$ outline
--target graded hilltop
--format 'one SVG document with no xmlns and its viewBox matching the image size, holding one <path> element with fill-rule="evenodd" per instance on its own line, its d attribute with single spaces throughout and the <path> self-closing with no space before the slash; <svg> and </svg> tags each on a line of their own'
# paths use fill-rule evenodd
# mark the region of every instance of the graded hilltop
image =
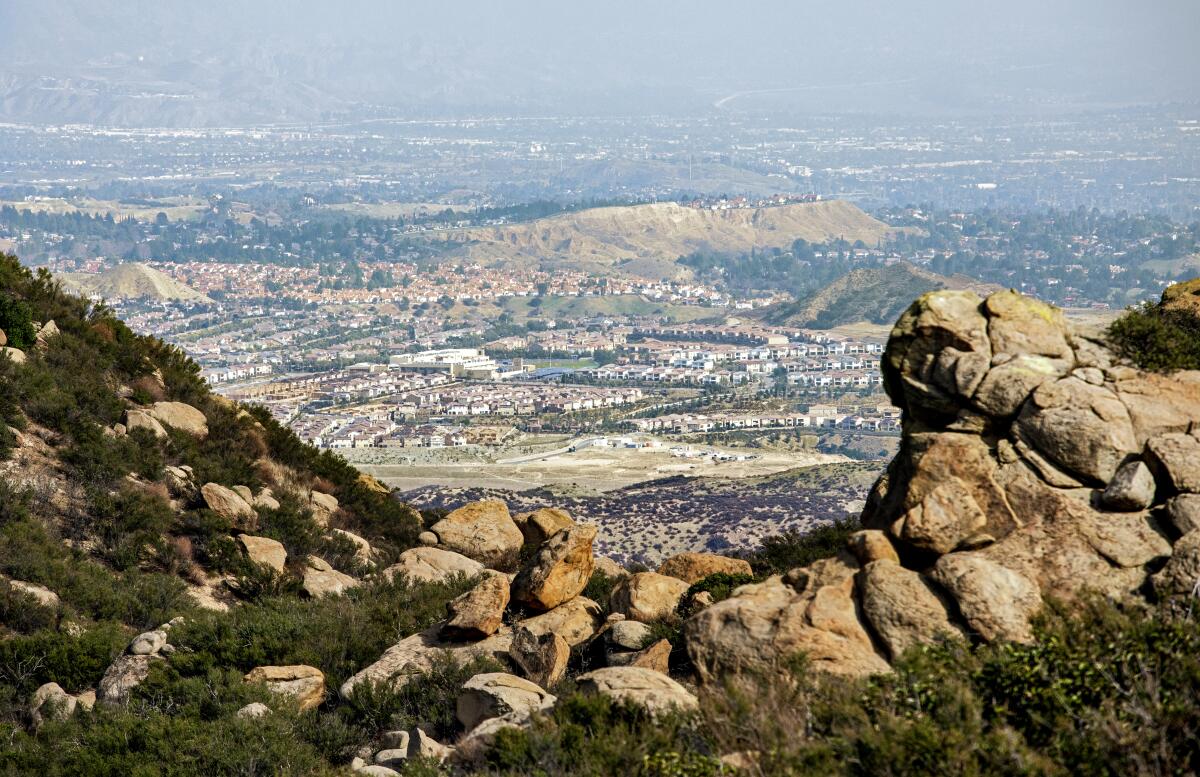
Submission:
<svg viewBox="0 0 1200 777">
<path fill-rule="evenodd" d="M 753 249 L 789 247 L 797 238 L 816 244 L 842 239 L 874 246 L 896 231 L 848 202 L 833 200 L 769 207 L 716 210 L 690 207 L 671 202 L 628 206 L 595 208 L 549 217 L 526 223 L 435 232 L 432 239 L 459 245 L 451 252 L 485 264 L 512 263 L 543 268 L 567 267 L 579 270 L 613 272 L 652 279 L 687 277 L 688 269 L 676 263 L 676 258 L 698 251 L 746 253 Z"/>
<path fill-rule="evenodd" d="M 0 697 L 0 771 L 17 774 L 687 775 L 1188 774 L 1200 771 L 1200 635 L 1193 610 L 1200 579 L 1200 371 L 1152 372 L 1137 366 L 1119 321 L 1108 334 L 1076 331 L 1056 309 L 1013 292 L 936 291 L 923 295 L 899 317 L 882 360 L 887 391 L 904 412 L 902 446 L 858 520 L 772 536 L 746 555 L 675 552 L 652 570 L 596 555 L 598 527 L 553 505 L 515 512 L 497 498 L 419 513 L 330 453 L 319 453 L 263 413 L 213 396 L 181 351 L 133 333 L 104 309 L 63 293 L 46 272 L 36 275 L 0 255 Z"/>
<path fill-rule="evenodd" d="M 131 262 L 123 263 L 97 274 L 81 273 L 63 273 L 59 277 L 66 290 L 85 296 L 98 296 L 104 299 L 147 299 L 157 301 L 180 301 L 213 302 L 207 296 L 160 271 L 145 264 Z"/>
</svg>

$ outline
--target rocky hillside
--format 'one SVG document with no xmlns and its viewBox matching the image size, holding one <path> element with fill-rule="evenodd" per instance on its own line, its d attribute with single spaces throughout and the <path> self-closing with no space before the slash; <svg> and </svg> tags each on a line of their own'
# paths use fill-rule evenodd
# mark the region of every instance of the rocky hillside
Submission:
<svg viewBox="0 0 1200 777">
<path fill-rule="evenodd" d="M 0 262 L 0 327 L 14 335 L 0 359 L 0 713 L 0 769 L 13 774 L 186 774 L 549 775 L 1188 774 L 1200 771 L 1200 633 L 1192 613 L 1200 572 L 1200 372 L 1147 373 L 1119 360 L 1099 336 L 1070 330 L 1059 311 L 1014 293 L 932 292 L 900 316 L 883 361 L 888 392 L 904 410 L 903 448 L 873 490 L 861 518 L 765 538 L 759 550 L 739 557 L 698 552 L 673 553 L 653 570 L 597 555 L 598 527 L 555 506 L 518 512 L 494 498 L 418 515 L 336 458 L 302 445 L 262 413 L 225 403 L 205 391 L 191 362 L 3 258 Z"/>
<path fill-rule="evenodd" d="M 962 276 L 944 276 L 901 262 L 875 268 L 854 270 L 825 287 L 795 300 L 762 308 L 756 314 L 769 324 L 813 328 L 828 328 L 844 324 L 866 321 L 878 324 L 889 324 L 896 319 L 911 299 L 931 291 L 946 289 L 970 290 L 988 294 L 999 289 Z"/>
<path fill-rule="evenodd" d="M 146 299 L 156 301 L 181 301 L 212 302 L 208 297 L 156 269 L 140 263 L 124 263 L 98 274 L 65 273 L 58 277 L 67 291 L 85 296 L 99 295 L 102 299 Z"/>
<path fill-rule="evenodd" d="M 598 208 L 541 219 L 530 223 L 433 233 L 436 239 L 462 245 L 455 252 L 483 263 L 511 262 L 527 266 L 565 267 L 621 273 L 654 279 L 674 277 L 687 269 L 674 263 L 678 257 L 697 251 L 747 253 L 753 248 L 788 248 L 797 238 L 818 244 L 841 238 L 873 245 L 891 233 L 891 228 L 844 201 L 824 201 L 776 207 L 714 211 L 687 207 L 673 203 Z"/>
</svg>

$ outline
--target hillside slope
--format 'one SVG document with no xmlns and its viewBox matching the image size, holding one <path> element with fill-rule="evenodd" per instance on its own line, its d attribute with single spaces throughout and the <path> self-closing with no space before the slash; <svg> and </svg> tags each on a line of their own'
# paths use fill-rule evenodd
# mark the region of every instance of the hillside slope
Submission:
<svg viewBox="0 0 1200 777">
<path fill-rule="evenodd" d="M 984 294 L 1000 288 L 961 276 L 944 276 L 900 262 L 879 267 L 854 270 L 825 287 L 791 302 L 779 303 L 756 311 L 757 317 L 772 325 L 824 328 L 863 321 L 879 324 L 889 324 L 895 320 L 912 299 L 930 291 L 946 289 L 970 289 Z"/>
<path fill-rule="evenodd" d="M 840 238 L 874 245 L 892 233 L 891 228 L 846 201 L 825 201 L 757 209 L 703 210 L 670 203 L 598 208 L 554 216 L 529 223 L 438 232 L 432 239 L 462 244 L 455 253 L 486 264 L 510 262 L 535 267 L 562 267 L 619 273 L 657 279 L 677 277 L 688 271 L 674 262 L 678 257 L 696 251 L 743 253 L 755 248 L 789 247 L 798 238 L 817 244 Z"/>
<path fill-rule="evenodd" d="M 158 301 L 180 301 L 213 302 L 210 298 L 156 269 L 142 263 L 124 263 L 98 274 L 65 273 L 60 276 L 64 288 L 71 292 L 87 296 L 98 295 L 105 299 L 146 299 Z"/>
</svg>

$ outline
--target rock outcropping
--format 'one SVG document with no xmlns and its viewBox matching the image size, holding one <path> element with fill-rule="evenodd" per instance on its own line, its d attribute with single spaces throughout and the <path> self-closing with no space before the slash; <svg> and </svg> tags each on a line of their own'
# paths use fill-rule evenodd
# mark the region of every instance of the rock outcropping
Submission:
<svg viewBox="0 0 1200 777">
<path fill-rule="evenodd" d="M 987 641 L 1031 639 L 1030 622 L 1046 596 L 1069 600 L 1091 591 L 1111 597 L 1171 596 L 1195 586 L 1200 560 L 1192 494 L 1200 494 L 1200 372 L 1150 374 L 1121 363 L 1099 336 L 1072 329 L 1059 310 L 1009 290 L 983 298 L 964 290 L 924 294 L 902 315 L 893 330 L 883 360 L 885 388 L 904 414 L 902 448 L 872 492 L 861 519 L 865 527 L 842 556 L 735 590 L 734 596 L 696 614 L 685 627 L 689 651 L 703 679 L 740 664 L 768 664 L 802 650 L 815 665 L 836 673 L 865 674 L 881 671 L 904 649 L 939 636 Z"/>
</svg>

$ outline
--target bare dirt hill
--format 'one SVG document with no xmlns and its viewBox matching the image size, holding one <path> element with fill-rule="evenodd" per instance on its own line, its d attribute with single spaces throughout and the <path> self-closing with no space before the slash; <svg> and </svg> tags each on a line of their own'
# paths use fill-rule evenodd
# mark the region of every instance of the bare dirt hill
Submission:
<svg viewBox="0 0 1200 777">
<path fill-rule="evenodd" d="M 530 265 L 600 270 L 657 279 L 688 275 L 689 270 L 676 264 L 676 258 L 698 250 L 739 253 L 755 248 L 789 247 L 796 238 L 818 243 L 841 238 L 873 245 L 895 232 L 892 227 L 868 215 L 851 203 L 840 201 L 819 202 L 755 209 L 705 210 L 669 203 L 599 208 L 555 216 L 528 223 L 438 232 L 433 239 L 463 244 L 456 253 L 486 264 L 513 262 Z"/>
<path fill-rule="evenodd" d="M 212 302 L 210 298 L 160 271 L 146 265 L 137 263 L 125 263 L 99 274 L 65 273 L 59 276 L 67 290 L 86 295 L 97 294 L 107 299 L 128 298 L 145 298 L 166 301 L 183 301 Z"/>
</svg>

